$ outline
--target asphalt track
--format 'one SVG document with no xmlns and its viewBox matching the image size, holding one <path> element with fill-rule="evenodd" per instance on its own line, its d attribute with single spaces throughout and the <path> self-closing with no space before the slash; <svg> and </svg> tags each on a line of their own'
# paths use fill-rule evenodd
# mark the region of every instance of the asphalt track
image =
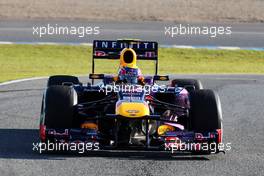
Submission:
<svg viewBox="0 0 264 176">
<path fill-rule="evenodd" d="M 210 88 L 217 91 L 221 98 L 223 113 L 224 137 L 224 143 L 231 143 L 231 150 L 223 154 L 206 156 L 192 155 L 177 155 L 173 157 L 166 155 L 154 153 L 124 152 L 105 153 L 96 155 L 54 154 L 40 154 L 36 151 L 32 151 L 33 146 L 32 142 L 38 142 L 38 124 L 40 111 L 41 97 L 46 83 L 46 79 L 36 80 L 21 82 L 0 86 L 0 175 L 3 176 L 17 175 L 21 176 L 50 175 L 211 175 L 264 175 L 264 159 L 263 155 L 264 151 L 264 123 L 263 119 L 264 109 L 264 76 L 258 75 L 179 75 L 176 77 L 191 77 L 200 78 L 206 88 Z M 87 82 L 86 78 L 82 77 L 82 82 Z"/>
<path fill-rule="evenodd" d="M 179 25 L 179 23 L 153 22 L 94 22 L 78 20 L 71 21 L 67 20 L 54 21 L 42 20 L 22 20 L 0 20 L 0 41 L 9 42 L 22 42 L 26 43 L 37 42 L 44 42 L 81 43 L 90 43 L 95 39 L 108 39 L 131 38 L 138 38 L 144 40 L 156 40 L 162 45 L 181 45 L 210 47 L 217 46 L 245 47 L 258 48 L 264 48 L 264 24 L 261 23 L 253 24 L 244 23 L 240 24 L 212 24 L 214 23 L 206 24 L 190 24 L 192 26 L 196 26 L 200 27 L 205 26 L 209 27 L 216 26 L 232 27 L 232 35 L 218 35 L 217 37 L 213 38 L 207 35 L 178 35 L 173 38 L 165 34 L 165 27 Z M 78 37 L 75 35 L 47 35 L 40 37 L 37 34 L 33 35 L 33 27 L 47 26 L 47 24 L 61 26 L 65 26 L 69 27 L 73 26 L 77 27 L 82 26 L 93 26 L 91 27 L 100 26 L 100 35 L 88 35 L 84 37 Z M 188 24 L 182 24 L 187 26 Z"/>
</svg>

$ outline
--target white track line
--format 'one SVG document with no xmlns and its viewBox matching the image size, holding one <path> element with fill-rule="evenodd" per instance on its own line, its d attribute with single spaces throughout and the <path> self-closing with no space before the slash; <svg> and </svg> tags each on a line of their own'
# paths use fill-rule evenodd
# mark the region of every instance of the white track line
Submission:
<svg viewBox="0 0 264 176">
<path fill-rule="evenodd" d="M 8 85 L 12 84 L 17 83 L 28 81 L 36 80 L 43 79 L 48 79 L 49 77 L 50 76 L 47 76 L 43 77 L 36 77 L 28 78 L 13 80 L 0 83 L 0 86 Z M 82 77 L 87 76 L 87 79 L 89 75 L 85 74 L 82 75 L 75 75 L 78 77 Z"/>
<path fill-rule="evenodd" d="M 1 86 L 17 83 L 27 81 L 37 80 L 42 79 L 46 79 L 49 77 L 31 77 L 33 78 L 29 78 L 14 80 L 1 83 L 0 82 L 0 86 Z"/>
<path fill-rule="evenodd" d="M 216 48 L 218 48 L 218 49 L 231 50 L 238 50 L 242 48 L 238 47 L 225 47 L 221 46 Z"/>
</svg>

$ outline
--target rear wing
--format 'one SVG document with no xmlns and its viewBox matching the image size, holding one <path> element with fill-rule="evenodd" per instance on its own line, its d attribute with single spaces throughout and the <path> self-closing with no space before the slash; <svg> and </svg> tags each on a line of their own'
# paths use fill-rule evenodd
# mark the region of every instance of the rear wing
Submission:
<svg viewBox="0 0 264 176">
<path fill-rule="evenodd" d="M 94 74 L 95 70 L 95 59 L 119 59 L 121 51 L 125 48 L 130 48 L 134 49 L 137 55 L 137 59 L 140 60 L 150 60 L 155 61 L 155 73 L 157 76 L 158 68 L 158 43 L 153 41 L 149 41 L 131 40 L 94 40 L 93 43 L 93 48 L 92 69 L 92 74 Z"/>
</svg>

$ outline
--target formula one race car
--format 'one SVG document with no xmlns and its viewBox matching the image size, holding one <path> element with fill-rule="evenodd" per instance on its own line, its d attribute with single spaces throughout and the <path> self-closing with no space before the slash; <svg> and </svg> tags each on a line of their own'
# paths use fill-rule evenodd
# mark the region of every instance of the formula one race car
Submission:
<svg viewBox="0 0 264 176">
<path fill-rule="evenodd" d="M 222 141 L 222 115 L 219 97 L 214 91 L 208 89 L 204 89 L 200 81 L 193 79 L 174 79 L 169 82 L 169 76 L 164 76 L 158 75 L 158 46 L 157 42 L 134 40 L 127 40 L 107 41 L 95 40 L 93 44 L 92 74 L 88 77 L 93 81 L 84 86 L 76 76 L 61 75 L 51 76 L 48 80 L 47 87 L 44 93 L 43 97 L 40 121 L 40 138 L 43 143 L 51 142 L 54 143 L 97 143 L 97 148 L 101 150 L 128 149 L 145 150 L 174 151 L 183 151 L 206 154 L 217 153 L 222 150 L 217 147 Z M 114 75 L 99 74 L 95 74 L 95 59 L 120 59 L 118 74 Z M 137 60 L 146 60 L 155 61 L 155 76 L 143 76 L 137 65 Z M 162 82 L 168 83 L 162 86 Z"/>
</svg>

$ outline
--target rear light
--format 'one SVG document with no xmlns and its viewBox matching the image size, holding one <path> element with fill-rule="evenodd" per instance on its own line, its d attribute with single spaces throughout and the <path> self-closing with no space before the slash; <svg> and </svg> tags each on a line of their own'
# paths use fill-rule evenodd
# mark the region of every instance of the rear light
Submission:
<svg viewBox="0 0 264 176">
<path fill-rule="evenodd" d="M 217 130 L 218 137 L 217 141 L 218 143 L 222 143 L 222 129 L 217 129 L 216 132 Z"/>
<path fill-rule="evenodd" d="M 40 125 L 39 134 L 40 132 L 40 138 L 41 142 L 45 142 L 46 138 L 46 126 L 44 125 Z"/>
</svg>

